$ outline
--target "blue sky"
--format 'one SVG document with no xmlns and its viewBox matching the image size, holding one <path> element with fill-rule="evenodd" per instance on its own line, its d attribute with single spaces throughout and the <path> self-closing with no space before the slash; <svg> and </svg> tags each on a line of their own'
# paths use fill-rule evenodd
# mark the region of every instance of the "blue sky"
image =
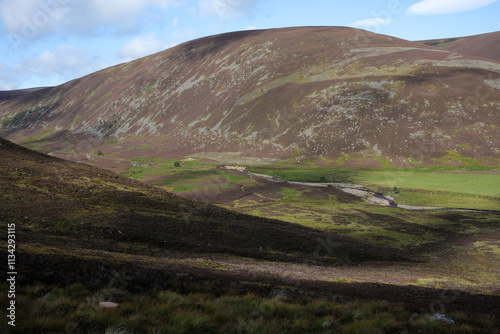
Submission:
<svg viewBox="0 0 500 334">
<path fill-rule="evenodd" d="M 298 26 L 349 26 L 410 40 L 416 40 L 474 35 L 500 30 L 500 0 L 353 0 L 349 1 L 319 0 L 297 1 L 287 0 L 0 0 L 0 90 L 57 85 L 107 67 L 154 53 L 196 38 L 230 31 Z"/>
</svg>

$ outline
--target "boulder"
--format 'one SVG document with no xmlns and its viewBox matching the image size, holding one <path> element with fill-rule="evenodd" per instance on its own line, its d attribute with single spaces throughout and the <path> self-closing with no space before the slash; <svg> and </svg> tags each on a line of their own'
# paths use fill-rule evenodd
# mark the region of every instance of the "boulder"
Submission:
<svg viewBox="0 0 500 334">
<path fill-rule="evenodd" d="M 454 320 L 442 314 L 435 314 L 428 319 L 433 320 L 439 320 L 451 325 L 456 323 L 454 321 Z"/>
<path fill-rule="evenodd" d="M 100 302 L 99 304 L 100 308 L 114 308 L 118 307 L 118 304 L 113 302 Z"/>
</svg>

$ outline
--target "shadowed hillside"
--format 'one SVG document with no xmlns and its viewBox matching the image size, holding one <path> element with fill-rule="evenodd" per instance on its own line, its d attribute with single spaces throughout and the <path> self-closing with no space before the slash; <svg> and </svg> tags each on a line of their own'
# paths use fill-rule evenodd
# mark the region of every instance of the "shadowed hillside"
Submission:
<svg viewBox="0 0 500 334">
<path fill-rule="evenodd" d="M 318 245 L 317 238 L 327 238 L 346 244 L 340 250 L 325 260 L 333 263 L 398 258 L 389 251 L 370 249 L 351 240 L 298 225 L 240 214 L 216 207 L 186 200 L 161 190 L 104 170 L 51 157 L 20 147 L 1 138 L 0 145 L 0 184 L 2 191 L 0 198 L 0 220 L 4 223 L 11 222 L 16 223 L 24 248 L 28 249 L 28 244 L 42 243 L 46 246 L 53 244 L 58 246 L 67 245 L 91 249 L 122 249 L 127 243 L 132 251 L 136 247 L 148 247 L 174 251 L 235 254 L 257 258 L 290 261 L 302 261 L 312 254 Z"/>
<path fill-rule="evenodd" d="M 102 332 L 116 323 L 142 333 L 146 327 L 153 333 L 160 328 L 184 328 L 175 332 L 215 332 L 217 328 L 236 331 L 242 328 L 271 328 L 289 332 L 325 332 L 326 325 L 335 328 L 355 327 L 359 313 L 364 318 L 360 328 L 409 329 L 411 333 L 428 328 L 438 333 L 472 332 L 471 328 L 493 333 L 498 323 L 498 297 L 451 290 L 386 284 L 374 282 L 334 280 L 329 276 L 346 266 L 347 271 L 354 269 L 360 277 L 373 270 L 382 272 L 392 265 L 393 279 L 399 280 L 399 271 L 404 269 L 402 251 L 360 242 L 347 237 L 294 224 L 240 214 L 180 198 L 161 190 L 101 169 L 66 161 L 29 150 L 0 138 L 0 220 L 4 226 L 15 224 L 17 287 L 17 324 L 12 333 L 78 333 Z M 451 328 L 428 319 L 430 310 L 438 300 L 458 324 Z M 119 307 L 115 310 L 101 309 L 98 303 L 106 300 L 118 301 Z M 3 259 L 8 258 L 6 241 L 0 246 Z M 188 321 L 180 316 L 187 312 L 194 318 Z M 216 314 L 229 305 L 223 316 Z M 7 294 L 3 294 L 2 303 L 7 303 Z M 297 317 L 303 318 L 301 327 L 297 323 Z M 412 269 L 417 262 L 406 262 Z M 2 322 L 0 329 L 6 332 L 6 325 Z M 264 320 L 256 323 L 255 314 Z M 352 298 L 368 300 L 361 303 Z M 192 305 L 186 298 L 194 298 Z M 321 326 L 312 326 L 317 320 Z"/>
<path fill-rule="evenodd" d="M 422 42 L 428 45 L 444 49 L 445 50 L 458 53 L 491 59 L 498 61 L 500 60 L 500 31 L 490 33 L 477 35 L 458 38 L 437 39 L 433 40 L 423 41 Z"/>
<path fill-rule="evenodd" d="M 355 157 L 368 166 L 419 164 L 462 164 L 461 157 L 495 165 L 499 157 L 500 63 L 468 56 L 418 43 L 350 28 L 334 27 L 305 27 L 295 28 L 236 32 L 198 39 L 141 59 L 107 69 L 53 88 L 0 103 L 0 135 L 33 148 L 75 160 L 84 160 L 100 151 L 117 158 L 145 156 L 177 158 L 196 153 L 201 154 L 233 152 L 241 156 L 283 158 L 309 156 L 345 161 Z"/>
</svg>

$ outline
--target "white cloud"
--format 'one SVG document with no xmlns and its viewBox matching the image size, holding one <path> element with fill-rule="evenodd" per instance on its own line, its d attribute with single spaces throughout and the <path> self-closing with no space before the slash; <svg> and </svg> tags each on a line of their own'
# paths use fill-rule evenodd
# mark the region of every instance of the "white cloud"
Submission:
<svg viewBox="0 0 500 334">
<path fill-rule="evenodd" d="M 423 0 L 409 7 L 406 13 L 412 15 L 431 15 L 448 14 L 468 11 L 476 9 L 490 5 L 499 0 Z"/>
<path fill-rule="evenodd" d="M 249 15 L 253 14 L 255 5 L 257 4 L 258 0 L 199 0 L 199 7 L 202 15 L 216 15 L 222 20 L 233 19 L 239 16 L 244 14 Z"/>
<path fill-rule="evenodd" d="M 0 64 L 0 90 L 7 90 L 30 87 L 43 86 L 50 86 L 71 80 L 110 66 L 114 64 L 101 58 L 92 56 L 88 52 L 69 45 L 62 45 L 53 50 L 47 50 L 39 54 L 23 60 L 18 64 L 10 67 L 5 65 Z"/>
<path fill-rule="evenodd" d="M 0 89 L 12 89 L 32 86 L 58 84 L 115 64 L 120 61 L 127 61 L 154 53 L 199 36 L 197 23 L 186 27 L 186 20 L 183 15 L 187 13 L 200 21 L 200 16 L 217 16 L 222 20 L 237 18 L 243 15 L 252 15 L 259 0 L 0 0 L 0 28 L 5 37 L 0 39 L 0 45 L 5 52 L 3 62 L 8 65 L 0 66 Z M 172 7 L 183 6 L 179 14 L 170 16 Z M 67 45 L 56 47 L 63 43 L 71 43 L 86 50 Z M 94 44 L 86 46 L 85 42 L 90 37 Z M 116 47 L 118 40 L 126 41 L 130 40 Z M 106 56 L 94 56 L 100 54 L 109 54 Z M 109 49 L 105 43 L 109 39 Z"/>
<path fill-rule="evenodd" d="M 26 39 L 30 39 L 54 30 L 54 27 L 62 24 L 69 11 L 69 7 L 63 4 L 69 2 L 65 0 L 2 0 L 0 3 L 0 17 L 5 28 L 10 32 L 21 36 Z"/>
<path fill-rule="evenodd" d="M 0 19 L 8 32 L 15 35 L 18 40 L 25 40 L 36 39 L 53 33 L 85 34 L 102 32 L 101 27 L 106 26 L 112 26 L 117 29 L 124 28 L 130 28 L 142 20 L 147 21 L 147 16 L 143 15 L 148 8 L 156 7 L 162 9 L 177 5 L 180 0 L 70 0 L 0 0 Z"/>
<path fill-rule="evenodd" d="M 59 73 L 78 72 L 78 68 L 86 67 L 91 58 L 88 53 L 73 46 L 67 45 L 57 47 L 54 51 L 45 51 L 26 60 L 21 63 L 22 72 L 26 72 L 32 74 L 49 75 L 55 72 Z"/>
<path fill-rule="evenodd" d="M 120 58 L 126 60 L 130 60 L 135 59 L 155 53 L 163 50 L 167 48 L 167 45 L 158 40 L 154 34 L 136 37 L 130 41 L 122 47 L 119 53 Z"/>
</svg>

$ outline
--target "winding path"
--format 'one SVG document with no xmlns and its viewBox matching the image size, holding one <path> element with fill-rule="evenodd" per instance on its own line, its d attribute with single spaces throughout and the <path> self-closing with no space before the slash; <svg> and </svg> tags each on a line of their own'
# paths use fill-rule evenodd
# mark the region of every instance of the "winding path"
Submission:
<svg viewBox="0 0 500 334">
<path fill-rule="evenodd" d="M 225 169 L 238 171 L 250 175 L 268 180 L 274 182 L 300 186 L 317 187 L 333 187 L 358 197 L 370 203 L 378 205 L 410 210 L 439 210 L 461 212 L 471 212 L 494 213 L 500 213 L 500 211 L 490 210 L 464 209 L 449 208 L 443 207 L 419 206 L 415 206 L 400 204 L 396 203 L 393 197 L 375 192 L 367 189 L 360 185 L 349 183 L 322 183 L 300 182 L 286 181 L 270 175 L 253 173 L 247 170 L 246 168 L 237 166 L 224 166 Z"/>
</svg>

